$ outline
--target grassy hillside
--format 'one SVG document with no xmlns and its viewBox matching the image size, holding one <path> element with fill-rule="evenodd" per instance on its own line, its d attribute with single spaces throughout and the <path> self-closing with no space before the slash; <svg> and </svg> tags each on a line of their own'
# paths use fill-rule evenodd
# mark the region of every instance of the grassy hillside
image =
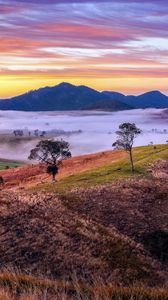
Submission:
<svg viewBox="0 0 168 300">
<path fill-rule="evenodd" d="M 161 285 L 164 281 L 164 271 L 162 275 L 161 267 L 158 263 L 151 260 L 150 256 L 146 250 L 130 237 L 118 230 L 117 226 L 110 224 L 106 224 L 101 221 L 101 217 L 97 213 L 101 207 L 101 203 L 94 204 L 94 193 L 90 192 L 90 213 L 88 212 L 87 208 L 81 205 L 85 203 L 81 194 L 81 203 L 74 198 L 74 202 L 67 204 L 67 199 L 62 199 L 53 194 L 43 193 L 18 193 L 11 191 L 1 191 L 0 198 L 0 255 L 1 265 L 8 266 L 14 265 L 24 272 L 25 270 L 34 274 L 46 274 L 50 277 L 60 279 L 72 279 L 74 273 L 80 281 L 91 282 L 95 278 L 100 278 L 104 281 L 108 282 L 130 284 L 134 283 L 135 278 L 143 283 L 153 285 L 157 283 Z M 104 201 L 104 209 L 108 203 Z M 114 205 L 112 199 L 110 205 Z"/>
<path fill-rule="evenodd" d="M 94 165 L 91 165 L 91 168 L 84 172 L 80 171 L 75 174 L 61 178 L 56 185 L 50 184 L 43 185 L 38 188 L 44 188 L 49 191 L 55 191 L 62 192 L 73 188 L 80 187 L 85 187 L 104 184 L 107 184 L 121 178 L 127 178 L 132 177 L 130 173 L 130 164 L 128 156 L 125 152 L 123 157 L 110 161 L 110 159 L 104 163 L 104 165 L 100 167 L 94 167 Z M 133 154 L 134 158 L 135 166 L 135 176 L 145 176 L 149 175 L 148 170 L 150 164 L 158 159 L 168 159 L 168 145 L 157 145 L 155 146 L 150 146 L 140 147 L 134 148 Z M 101 154 L 102 157 L 107 155 L 106 152 Z M 71 166 L 73 170 L 73 159 Z"/>
<path fill-rule="evenodd" d="M 0 175 L 4 175 L 5 185 L 0 194 L 0 255 L 1 267 L 19 269 L 19 274 L 0 272 L 0 297 L 4 300 L 15 300 L 21 294 L 23 300 L 79 299 L 84 300 L 93 299 L 110 300 L 168 300 L 168 291 L 160 288 L 168 284 L 168 217 L 168 145 L 158 145 L 156 146 L 134 148 L 134 157 L 136 169 L 135 176 L 130 176 L 130 167 L 127 153 L 120 151 L 114 151 L 76 157 L 65 161 L 59 173 L 58 182 L 53 184 L 50 178 L 45 172 L 45 166 L 26 166 L 12 170 L 1 171 Z M 23 274 L 33 274 L 29 276 Z"/>
</svg>

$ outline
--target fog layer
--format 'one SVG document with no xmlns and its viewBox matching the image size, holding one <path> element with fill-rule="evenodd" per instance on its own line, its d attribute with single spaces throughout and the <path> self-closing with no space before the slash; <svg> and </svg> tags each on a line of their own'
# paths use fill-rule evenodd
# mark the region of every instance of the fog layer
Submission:
<svg viewBox="0 0 168 300">
<path fill-rule="evenodd" d="M 46 133 L 46 138 L 63 138 L 69 142 L 72 153 L 73 156 L 78 155 L 97 152 L 112 149 L 112 144 L 116 138 L 115 132 L 118 128 L 119 124 L 125 122 L 133 122 L 144 131 L 136 140 L 135 146 L 142 145 L 146 145 L 152 142 L 153 144 L 165 143 L 168 139 L 168 114 L 165 118 L 164 110 L 148 109 L 145 110 L 135 110 L 115 112 L 24 112 L 0 111 L 0 158 L 4 158 L 18 160 L 27 160 L 31 148 L 36 145 L 40 137 L 34 136 L 34 130 L 45 131 Z M 15 140 L 13 132 L 15 130 L 24 130 L 24 137 Z M 30 137 L 27 138 L 29 132 Z"/>
</svg>

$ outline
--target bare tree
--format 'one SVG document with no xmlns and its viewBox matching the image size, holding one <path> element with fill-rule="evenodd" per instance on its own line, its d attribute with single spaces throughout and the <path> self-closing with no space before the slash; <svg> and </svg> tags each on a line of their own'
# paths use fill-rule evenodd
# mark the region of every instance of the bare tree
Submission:
<svg viewBox="0 0 168 300">
<path fill-rule="evenodd" d="M 57 141 L 51 140 L 43 140 L 38 143 L 34 149 L 32 149 L 28 158 L 28 159 L 33 160 L 38 160 L 39 162 L 46 163 L 47 165 L 47 172 L 52 175 L 53 182 L 54 180 L 55 182 L 55 177 L 58 171 L 58 168 L 61 162 L 66 159 L 71 157 L 71 153 L 69 149 L 69 143 L 61 139 L 62 140 L 55 140 Z"/>
<path fill-rule="evenodd" d="M 132 150 L 135 138 L 142 132 L 141 129 L 137 128 L 135 124 L 133 123 L 123 123 L 119 125 L 119 129 L 116 133 L 118 137 L 116 141 L 111 145 L 117 149 L 123 149 L 129 153 L 130 160 L 131 166 L 131 171 L 133 174 L 135 170 L 134 166 Z"/>
</svg>

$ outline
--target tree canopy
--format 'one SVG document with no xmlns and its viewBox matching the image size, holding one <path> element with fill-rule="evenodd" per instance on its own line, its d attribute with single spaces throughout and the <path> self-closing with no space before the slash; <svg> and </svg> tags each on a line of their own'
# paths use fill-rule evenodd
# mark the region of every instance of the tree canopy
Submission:
<svg viewBox="0 0 168 300">
<path fill-rule="evenodd" d="M 38 143 L 35 148 L 32 149 L 28 158 L 31 160 L 36 160 L 49 164 L 53 163 L 55 164 L 59 161 L 61 161 L 70 157 L 71 157 L 71 153 L 69 147 L 69 143 L 62 139 L 60 140 L 43 140 Z"/>
<path fill-rule="evenodd" d="M 141 129 L 137 128 L 137 126 L 133 123 L 123 123 L 119 125 L 119 129 L 116 133 L 118 137 L 116 141 L 111 145 L 117 149 L 123 149 L 127 151 L 131 151 L 129 150 L 132 149 L 135 138 L 141 133 Z"/>
<path fill-rule="evenodd" d="M 119 125 L 119 129 L 120 130 L 116 131 L 117 136 L 118 136 L 116 141 L 112 144 L 112 146 L 119 150 L 122 149 L 127 150 L 125 151 L 129 152 L 131 165 L 131 170 L 133 174 L 134 172 L 134 165 L 132 153 L 132 149 L 134 142 L 135 138 L 142 132 L 134 123 L 129 123 L 123 123 Z"/>
</svg>

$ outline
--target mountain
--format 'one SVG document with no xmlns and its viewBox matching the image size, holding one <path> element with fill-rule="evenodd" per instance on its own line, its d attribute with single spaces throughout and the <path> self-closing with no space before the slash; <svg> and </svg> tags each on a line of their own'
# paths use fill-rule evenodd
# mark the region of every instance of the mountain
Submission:
<svg viewBox="0 0 168 300">
<path fill-rule="evenodd" d="M 110 91 L 104 91 L 101 93 L 113 99 L 120 101 L 122 101 L 122 98 L 123 100 L 126 96 L 124 94 L 116 92 Z"/>
<path fill-rule="evenodd" d="M 19 96 L 14 97 L 10 99 L 2 100 L 0 102 L 0 110 L 8 110 L 31 111 L 53 111 L 76 110 L 80 110 L 97 109 L 114 111 L 119 110 L 126 110 L 134 108 L 145 108 L 149 107 L 164 108 L 168 108 L 168 97 L 158 91 L 151 92 L 138 96 L 126 96 L 120 93 L 107 91 L 99 92 L 91 88 L 82 85 L 77 86 L 64 82 L 60 84 L 53 87 L 46 87 L 36 90 L 28 92 Z"/>
<path fill-rule="evenodd" d="M 137 96 L 129 95 L 131 96 L 126 96 L 122 94 L 114 92 L 110 92 L 104 91 L 106 92 L 102 92 L 102 94 L 107 95 L 111 98 L 109 99 L 115 99 L 120 101 L 135 108 L 168 108 L 168 97 L 160 92 L 161 91 L 153 91 L 145 93 L 141 95 Z"/>
<path fill-rule="evenodd" d="M 140 107 L 146 108 L 149 107 L 163 108 L 167 108 L 168 106 L 168 97 L 163 94 L 159 91 L 151 91 L 136 97 L 136 99 L 134 101 L 134 106 L 139 108 Z M 125 103 L 129 104 L 131 102 L 129 101 Z"/>
<path fill-rule="evenodd" d="M 35 111 L 52 111 L 57 110 L 61 111 L 68 110 L 75 110 L 94 109 L 98 106 L 97 103 L 102 102 L 101 108 L 104 109 L 103 101 L 109 101 L 110 105 L 110 109 L 113 110 L 113 105 L 116 111 L 116 102 L 108 96 L 101 93 L 93 89 L 89 88 L 85 86 L 75 86 L 71 84 L 67 83 L 62 83 L 58 85 L 53 87 L 47 87 L 39 89 L 40 90 L 31 91 L 22 95 L 6 100 L 0 100 L 0 110 L 12 110 Z M 122 110 L 124 106 L 126 110 L 130 108 L 127 104 L 117 103 L 117 109 L 120 110 L 120 105 Z"/>
<path fill-rule="evenodd" d="M 120 101 L 111 99 L 111 102 L 108 98 L 107 100 L 103 99 L 105 100 L 98 101 L 95 103 L 87 106 L 85 109 L 90 110 L 100 110 L 111 111 L 128 110 L 133 109 L 133 107 L 132 106 Z"/>
</svg>

